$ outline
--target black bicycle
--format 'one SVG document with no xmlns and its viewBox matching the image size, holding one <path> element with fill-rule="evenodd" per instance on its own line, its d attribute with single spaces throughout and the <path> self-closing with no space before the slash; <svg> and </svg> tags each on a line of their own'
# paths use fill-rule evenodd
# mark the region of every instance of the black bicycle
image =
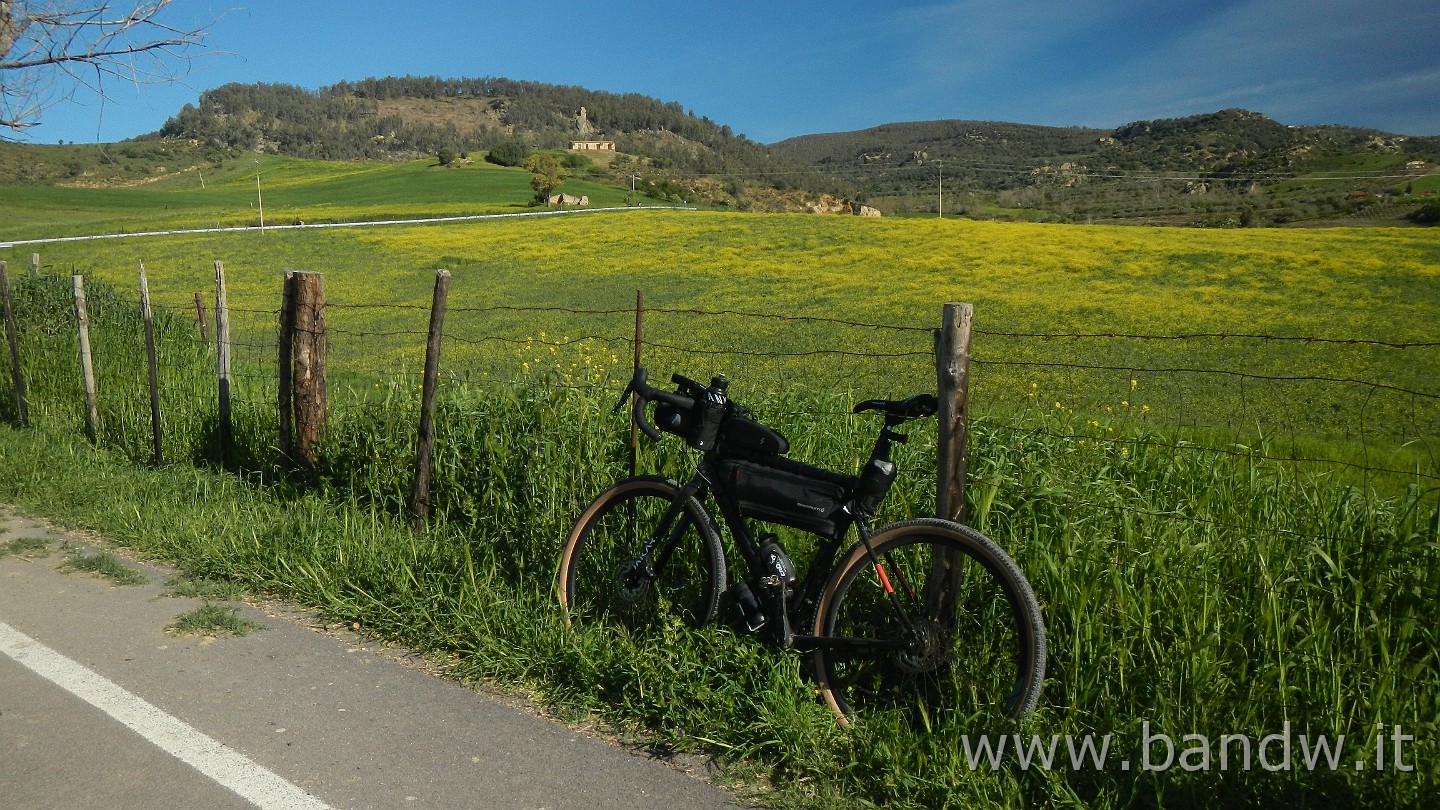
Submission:
<svg viewBox="0 0 1440 810">
<path fill-rule="evenodd" d="M 702 457 L 687 483 L 649 475 L 630 477 L 606 489 L 581 513 L 563 548 L 557 590 L 570 625 L 581 632 L 605 625 L 633 633 L 669 620 L 700 627 L 717 619 L 724 603 L 741 628 L 779 647 L 808 652 L 819 694 L 845 725 L 860 711 L 898 709 L 928 728 L 943 714 L 1002 713 L 1014 717 L 1032 710 L 1038 701 L 1045 667 L 1045 638 L 1040 608 L 1028 582 L 1011 558 L 987 537 L 959 523 L 933 518 L 912 519 L 872 530 L 868 522 L 897 477 L 891 445 L 907 441 L 899 426 L 937 413 L 937 398 L 926 393 L 898 401 L 870 400 L 855 406 L 854 413 L 875 412 L 884 417 L 871 457 L 856 477 L 789 460 L 787 440 L 727 397 L 723 375 L 706 386 L 676 374 L 674 393 L 648 386 L 645 369 L 637 369 L 615 409 L 631 399 L 634 423 L 656 442 L 667 432 L 684 438 Z M 799 528 L 820 538 L 803 578 L 774 533 L 763 526 L 752 534 L 751 521 Z M 721 532 L 706 504 L 708 496 L 717 508 L 746 572 L 730 584 Z M 838 553 L 852 525 L 860 538 L 844 555 Z M 653 401 L 654 423 L 646 416 Z"/>
</svg>

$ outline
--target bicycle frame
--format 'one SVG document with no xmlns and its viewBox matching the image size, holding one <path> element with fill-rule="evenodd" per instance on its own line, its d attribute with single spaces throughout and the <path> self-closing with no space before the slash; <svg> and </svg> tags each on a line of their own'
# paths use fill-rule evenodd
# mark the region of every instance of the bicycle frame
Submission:
<svg viewBox="0 0 1440 810">
<path fill-rule="evenodd" d="M 820 540 L 815 554 L 797 585 L 793 598 L 787 598 L 783 584 L 766 582 L 770 574 L 762 557 L 761 548 L 734 498 L 724 485 L 712 457 L 707 454 L 689 480 L 680 489 L 636 560 L 637 570 L 650 578 L 665 565 L 683 531 L 684 524 L 676 525 L 685 501 L 693 497 L 703 504 L 711 494 L 721 517 L 749 571 L 749 581 L 760 585 L 759 596 L 768 615 L 778 619 L 771 627 L 767 640 L 778 647 L 803 651 L 819 649 L 843 649 L 855 654 L 879 654 L 903 648 L 904 642 L 794 634 L 791 625 L 792 615 L 804 618 L 818 601 L 826 582 L 833 571 L 837 556 L 849 531 L 849 526 L 831 536 L 812 534 Z M 853 498 L 843 506 L 893 602 L 898 599 L 870 545 L 871 532 L 860 502 Z M 870 460 L 888 462 L 892 442 L 906 439 L 886 424 L 877 440 Z M 896 604 L 896 615 L 905 621 L 905 612 Z"/>
</svg>

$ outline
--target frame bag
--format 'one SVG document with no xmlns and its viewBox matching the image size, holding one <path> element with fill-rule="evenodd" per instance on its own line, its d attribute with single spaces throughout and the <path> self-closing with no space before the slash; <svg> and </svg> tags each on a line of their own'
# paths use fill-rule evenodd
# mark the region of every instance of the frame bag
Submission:
<svg viewBox="0 0 1440 810">
<path fill-rule="evenodd" d="M 724 465 L 726 487 L 734 499 L 743 517 L 793 527 L 827 537 L 835 536 L 848 528 L 850 517 L 842 510 L 851 493 L 845 476 L 794 462 L 781 465 L 778 459 L 768 464 L 742 460 L 727 461 Z"/>
</svg>

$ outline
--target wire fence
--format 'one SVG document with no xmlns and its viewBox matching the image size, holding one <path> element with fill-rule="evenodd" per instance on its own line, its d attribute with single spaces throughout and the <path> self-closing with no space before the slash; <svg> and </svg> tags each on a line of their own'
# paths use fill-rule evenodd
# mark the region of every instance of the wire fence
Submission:
<svg viewBox="0 0 1440 810">
<path fill-rule="evenodd" d="M 1062 522 L 1088 514 L 1109 514 L 1197 537 L 1222 535 L 1239 549 L 1274 537 L 1291 543 L 1332 541 L 1346 526 L 1315 526 L 1279 513 L 1266 519 L 1216 516 L 1135 484 L 1128 499 L 1015 479 L 1047 470 L 1026 470 L 1026 448 L 1043 442 L 1046 465 L 1070 457 L 1103 457 L 1084 471 L 1123 476 L 1126 462 L 1144 456 L 1197 459 L 1200 466 L 1251 474 L 1259 464 L 1291 469 L 1317 486 L 1353 486 L 1368 499 L 1440 490 L 1440 342 L 1392 341 L 1381 335 L 1282 335 L 1235 331 L 1161 334 L 999 331 L 984 329 L 982 308 L 970 349 L 971 497 L 978 522 L 995 490 L 1012 487 Z M 936 390 L 936 323 L 886 323 L 834 315 L 792 314 L 622 301 L 583 307 L 485 301 L 486 290 L 457 285 L 448 298 L 441 341 L 440 385 L 443 393 L 505 384 L 581 392 L 609 401 L 628 381 L 636 354 L 658 380 L 675 371 L 703 381 L 716 372 L 730 376 L 734 399 L 762 401 L 761 419 L 845 426 L 854 402 Z M 353 300 L 337 294 L 323 306 L 330 386 L 356 399 L 404 388 L 418 403 L 431 315 L 430 306 Z M 241 417 L 271 425 L 279 405 L 281 295 L 230 295 L 228 304 L 234 404 Z M 163 290 L 152 305 L 198 344 L 204 322 L 214 337 L 215 313 L 198 310 L 193 290 Z M 1091 548 L 1046 550 L 1065 563 L 1145 575 L 1145 552 L 1121 556 Z M 1165 574 L 1203 589 L 1236 585 L 1214 570 L 1171 570 Z M 1302 601 L 1317 598 L 1311 590 L 1278 580 L 1263 584 L 1264 593 Z M 207 397 L 211 394 L 172 381 L 167 396 Z M 141 432 L 139 407 L 109 418 L 129 420 L 123 431 Z M 53 312 L 41 318 L 50 333 L 74 328 Z M 1403 661 L 1383 674 L 1420 686 Z M 904 472 L 923 479 L 926 460 L 908 455 Z M 1012 547 L 1034 542 L 1016 527 Z M 98 345 L 97 352 L 116 351 L 136 351 L 128 347 Z M 135 306 L 123 293 L 114 307 Z M 36 322 L 19 301 L 22 321 Z"/>
<path fill-rule="evenodd" d="M 1405 476 L 1440 482 L 1440 341 L 1391 341 L 1380 335 L 1282 335 L 1240 331 L 1176 333 L 1006 331 L 985 329 L 983 308 L 978 314 L 970 360 L 970 409 L 997 430 L 1067 442 L 1099 442 L 1113 446 L 1230 458 L 1253 457 L 1262 443 L 1265 460 L 1365 475 Z M 441 369 L 445 383 L 532 381 L 565 388 L 619 391 L 628 377 L 639 340 L 639 358 L 660 379 L 675 371 L 700 380 L 724 372 L 742 400 L 746 392 L 832 394 L 818 412 L 810 400 L 803 415 L 824 419 L 848 415 L 850 400 L 898 396 L 935 388 L 935 323 L 889 323 L 831 315 L 795 314 L 614 301 L 585 307 L 486 302 L 486 291 L 457 285 L 446 308 Z M 341 293 L 324 303 L 330 374 L 344 387 L 421 377 L 431 308 L 427 305 L 349 300 Z M 228 304 L 234 377 L 254 383 L 236 390 L 237 405 L 278 408 L 272 389 L 279 373 L 279 288 L 272 294 L 229 295 Z M 214 320 L 196 292 L 172 288 L 155 294 L 154 309 L 197 326 Z M 1100 424 L 1142 428 L 1141 436 L 1095 434 Z M 1035 416 L 1056 417 L 1037 427 Z M 802 416 L 781 406 L 778 415 Z"/>
</svg>

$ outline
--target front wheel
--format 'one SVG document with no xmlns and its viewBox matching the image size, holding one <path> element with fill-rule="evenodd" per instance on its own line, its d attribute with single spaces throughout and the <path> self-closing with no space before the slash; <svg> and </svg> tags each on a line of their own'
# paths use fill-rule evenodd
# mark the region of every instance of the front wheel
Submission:
<svg viewBox="0 0 1440 810">
<path fill-rule="evenodd" d="M 835 568 L 817 606 L 815 635 L 831 639 L 816 651 L 814 660 L 820 695 L 845 725 L 857 714 L 891 710 L 905 714 L 911 724 L 931 728 L 948 719 L 990 714 L 1015 717 L 1031 711 L 1038 701 L 1045 668 L 1045 638 L 1040 608 L 1031 588 L 1014 562 L 992 541 L 969 527 L 939 519 L 919 519 L 887 526 L 851 550 Z"/>
<path fill-rule="evenodd" d="M 558 596 L 571 626 L 582 630 L 606 625 L 634 632 L 659 624 L 669 615 L 695 628 L 714 620 L 726 578 L 722 544 L 713 520 L 695 497 L 680 499 L 680 487 L 674 481 L 652 476 L 641 476 L 620 481 L 600 494 L 582 513 L 565 543 L 559 567 Z"/>
</svg>

